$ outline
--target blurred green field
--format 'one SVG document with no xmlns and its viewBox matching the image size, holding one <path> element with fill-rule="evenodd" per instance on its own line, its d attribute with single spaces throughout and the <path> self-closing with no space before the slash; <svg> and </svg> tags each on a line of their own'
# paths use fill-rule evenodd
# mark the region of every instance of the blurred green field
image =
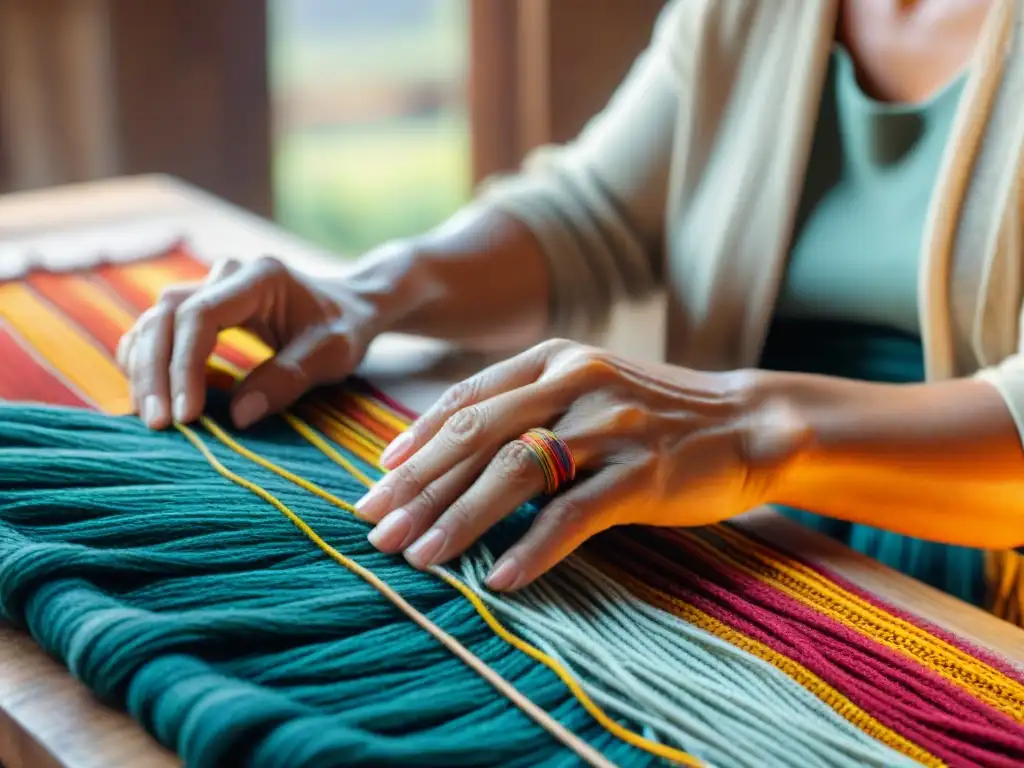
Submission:
<svg viewBox="0 0 1024 768">
<path fill-rule="evenodd" d="M 456 210 L 470 195 L 470 177 L 467 123 L 458 115 L 420 120 L 407 119 L 379 126 L 343 128 L 321 133 L 294 133 L 280 137 L 275 151 L 274 164 L 277 217 L 286 228 L 346 256 L 354 256 L 387 239 L 414 234 L 435 225 Z"/>
<path fill-rule="evenodd" d="M 295 113 L 288 115 L 287 127 L 276 139 L 273 162 L 277 219 L 283 226 L 342 255 L 354 256 L 388 239 L 413 234 L 437 224 L 463 204 L 470 194 L 469 140 L 467 122 L 460 109 L 429 117 L 404 117 L 374 123 L 371 116 L 320 130 L 296 125 Z M 412 92 L 418 85 L 463 82 L 468 51 L 467 0 L 436 0 L 424 6 L 422 16 L 398 11 L 407 0 L 387 0 L 395 5 L 388 24 L 368 24 L 365 7 L 333 0 L 271 0 L 271 85 L 280 105 L 288 102 L 286 96 L 321 91 L 330 99 L 353 99 L 379 88 Z"/>
<path fill-rule="evenodd" d="M 355 18 L 351 24 L 326 23 L 316 29 L 297 25 L 294 16 L 294 0 L 271 0 L 270 7 L 271 81 L 275 89 L 284 90 L 327 79 L 336 85 L 351 82 L 365 84 L 366 80 L 411 81 L 460 79 L 465 74 L 468 55 L 468 0 L 444 0 L 432 3 L 430 11 L 421 23 L 397 24 L 386 29 L 362 27 Z"/>
</svg>

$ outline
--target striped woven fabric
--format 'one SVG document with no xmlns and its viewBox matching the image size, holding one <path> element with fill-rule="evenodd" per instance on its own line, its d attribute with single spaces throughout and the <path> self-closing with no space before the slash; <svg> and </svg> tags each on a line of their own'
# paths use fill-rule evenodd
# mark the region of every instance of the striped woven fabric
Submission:
<svg viewBox="0 0 1024 768">
<path fill-rule="evenodd" d="M 600 667 L 617 663 L 620 645 L 609 628 L 627 606 L 633 621 L 647 633 L 652 654 L 696 658 L 701 649 L 728 646 L 741 658 L 716 675 L 739 675 L 745 659 L 762 672 L 765 695 L 821 713 L 818 722 L 830 724 L 821 741 L 857 745 L 849 764 L 893 765 L 903 760 L 929 765 L 1024 766 L 1024 673 L 1011 662 L 994 656 L 889 605 L 825 569 L 768 544 L 728 524 L 696 530 L 632 529 L 602 534 L 534 590 L 511 599 L 488 595 L 480 583 L 487 564 L 467 562 L 451 569 L 504 623 L 556 659 L 598 700 L 620 702 L 608 710 L 633 713 L 629 720 L 648 724 L 640 747 L 673 742 L 673 732 L 699 732 L 704 715 L 699 691 L 686 692 L 686 680 L 656 680 L 626 663 L 623 674 L 637 672 L 631 688 L 602 680 Z M 0 399 L 87 408 L 115 416 L 130 413 L 128 386 L 112 360 L 119 337 L 168 284 L 203 278 L 206 268 L 182 245 L 156 257 L 68 273 L 35 272 L 0 289 Z M 382 449 L 415 415 L 363 382 L 351 381 L 343 388 L 315 394 L 295 412 L 348 454 L 374 467 Z M 270 353 L 260 342 L 237 330 L 223 333 L 215 354 L 226 369 L 247 370 Z M 798 757 L 808 746 L 789 742 L 784 728 L 779 731 L 780 748 L 766 745 L 762 765 L 813 764 Z M 569 637 L 551 617 L 558 615 L 575 626 L 591 646 Z M 213 372 L 210 384 L 225 387 L 231 382 Z"/>
</svg>

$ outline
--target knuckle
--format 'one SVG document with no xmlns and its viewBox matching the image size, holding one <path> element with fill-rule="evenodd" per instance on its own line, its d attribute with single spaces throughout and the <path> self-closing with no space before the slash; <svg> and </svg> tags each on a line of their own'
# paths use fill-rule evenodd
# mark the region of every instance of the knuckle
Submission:
<svg viewBox="0 0 1024 768">
<path fill-rule="evenodd" d="M 229 257 L 223 257 L 216 260 L 212 266 L 209 273 L 215 280 L 231 274 L 237 270 L 241 266 L 239 260 Z"/>
<path fill-rule="evenodd" d="M 195 292 L 197 286 L 190 284 L 178 284 L 169 286 L 161 290 L 156 304 L 165 307 L 172 306 L 176 306 L 186 299 Z"/>
<path fill-rule="evenodd" d="M 416 469 L 412 464 L 408 463 L 401 465 L 390 473 L 388 477 L 388 482 L 397 493 L 403 493 L 413 489 L 419 489 L 421 485 L 418 476 Z M 433 493 L 425 488 L 422 488 L 418 494 L 420 496 L 424 493 Z"/>
<path fill-rule="evenodd" d="M 184 301 L 174 310 L 175 322 L 181 324 L 193 324 L 202 325 L 206 320 L 215 307 L 200 294 L 195 294 Z"/>
<path fill-rule="evenodd" d="M 588 348 L 581 348 L 572 354 L 565 364 L 565 374 L 568 378 L 584 382 L 592 386 L 608 386 L 617 379 L 617 369 L 608 354 L 604 351 Z"/>
<path fill-rule="evenodd" d="M 450 441 L 457 445 L 471 445 L 476 441 L 484 427 L 485 419 L 483 409 L 475 406 L 460 409 L 445 422 L 445 434 Z"/>
<path fill-rule="evenodd" d="M 161 324 L 170 312 L 166 305 L 156 304 L 140 314 L 130 332 L 141 335 L 147 335 L 153 331 L 155 327 Z"/>
<path fill-rule="evenodd" d="M 421 490 L 414 501 L 407 506 L 407 510 L 411 506 L 411 512 L 415 515 L 420 516 L 433 514 L 436 515 L 440 510 L 442 506 L 442 500 L 437 488 L 433 484 L 429 484 Z"/>
<path fill-rule="evenodd" d="M 279 259 L 269 255 L 264 255 L 253 261 L 250 267 L 251 272 L 258 280 L 272 280 L 289 274 L 288 267 Z"/>
<path fill-rule="evenodd" d="M 537 350 L 544 355 L 555 355 L 577 345 L 575 343 L 563 338 L 552 338 L 542 342 L 537 345 Z"/>
<path fill-rule="evenodd" d="M 446 392 L 442 400 L 442 406 L 445 412 L 457 411 L 467 405 L 473 400 L 474 394 L 478 388 L 477 382 L 471 378 L 458 383 L 450 387 Z"/>
<path fill-rule="evenodd" d="M 527 445 L 517 440 L 506 445 L 500 450 L 496 459 L 497 468 L 505 480 L 527 477 L 536 467 L 532 452 Z"/>
<path fill-rule="evenodd" d="M 460 499 L 453 503 L 448 509 L 446 513 L 446 527 L 450 530 L 456 530 L 469 528 L 472 524 L 473 520 L 473 514 L 468 504 L 464 501 Z"/>
<path fill-rule="evenodd" d="M 649 418 L 649 412 L 644 408 L 634 403 L 621 403 L 611 408 L 608 414 L 609 426 L 615 431 L 634 433 L 643 431 L 647 426 Z"/>
<path fill-rule="evenodd" d="M 568 534 L 579 533 L 586 525 L 586 513 L 580 505 L 570 499 L 562 499 L 553 502 L 549 511 L 558 529 Z"/>
</svg>

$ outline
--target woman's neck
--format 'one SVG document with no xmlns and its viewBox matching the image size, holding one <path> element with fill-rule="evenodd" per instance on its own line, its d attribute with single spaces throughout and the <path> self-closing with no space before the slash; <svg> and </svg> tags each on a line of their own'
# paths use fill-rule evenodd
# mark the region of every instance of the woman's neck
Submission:
<svg viewBox="0 0 1024 768">
<path fill-rule="evenodd" d="M 974 53 L 985 19 L 995 0 L 843 0 L 836 38 L 850 53 L 855 63 L 861 87 L 875 99 L 894 102 L 918 102 L 928 98 L 943 88 L 967 66 Z"/>
</svg>

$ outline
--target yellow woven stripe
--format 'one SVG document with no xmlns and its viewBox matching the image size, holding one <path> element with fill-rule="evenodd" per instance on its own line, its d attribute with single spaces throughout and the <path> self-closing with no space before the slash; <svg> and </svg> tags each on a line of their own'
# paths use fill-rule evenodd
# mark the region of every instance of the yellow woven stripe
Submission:
<svg viewBox="0 0 1024 768">
<path fill-rule="evenodd" d="M 816 696 L 839 715 L 865 733 L 895 750 L 926 766 L 944 766 L 945 762 L 886 726 L 805 667 L 756 640 L 746 636 L 697 608 L 652 587 L 610 562 L 588 552 L 584 558 L 642 600 L 718 637 L 772 665 Z"/>
<path fill-rule="evenodd" d="M 92 281 L 85 279 L 73 279 L 64 281 L 61 285 L 61 290 L 73 294 L 84 304 L 88 305 L 96 312 L 108 318 L 120 328 L 126 331 L 135 323 L 135 316 L 127 310 L 125 306 L 111 297 L 108 292 Z"/>
<path fill-rule="evenodd" d="M 651 741 L 613 721 L 589 696 L 566 668 L 556 660 L 512 633 L 500 623 L 477 595 L 454 576 L 440 569 L 432 569 L 433 573 L 457 590 L 469 601 L 488 626 L 503 640 L 548 668 L 559 677 L 588 713 L 603 727 L 621 740 L 649 753 L 682 765 L 700 767 L 702 763 L 686 753 L 666 745 Z M 328 544 L 299 516 L 263 488 L 241 477 L 224 467 L 194 433 L 187 427 L 176 425 L 179 430 L 207 459 L 220 474 L 263 498 L 280 511 L 322 550 L 339 563 L 376 586 L 384 583 L 369 571 L 343 555 Z M 200 422 L 211 434 L 231 450 L 340 508 L 355 513 L 354 507 L 318 486 L 288 471 L 240 444 L 205 415 Z M 331 448 L 327 454 L 333 461 L 340 457 L 340 465 L 357 476 L 367 486 L 372 485 L 372 481 Z M 286 414 L 286 420 L 302 434 L 315 436 L 314 445 L 328 445 L 298 418 Z"/>
<path fill-rule="evenodd" d="M 14 282 L 0 284 L 0 315 L 47 361 L 49 365 L 99 409 L 106 412 L 125 413 L 131 411 L 131 400 L 127 382 L 107 353 L 79 328 L 23 284 Z"/>
<path fill-rule="evenodd" d="M 368 463 L 376 468 L 381 451 L 377 446 L 368 443 L 363 436 L 345 427 L 321 412 L 306 414 L 309 422 L 336 443 Z"/>
<path fill-rule="evenodd" d="M 360 394 L 352 393 L 346 395 L 346 400 L 351 402 L 370 416 L 387 426 L 401 432 L 409 426 L 408 422 L 387 409 L 378 404 L 368 397 Z"/>
<path fill-rule="evenodd" d="M 1020 721 L 1024 719 L 1019 683 L 971 656 L 899 618 L 889 615 L 813 573 L 814 579 L 800 579 L 810 570 L 800 564 L 781 560 L 763 546 L 720 525 L 714 532 L 731 545 L 728 549 L 718 548 L 691 532 L 679 532 L 714 558 L 722 560 L 864 636 L 925 666 L 980 700 Z M 750 567 L 751 556 L 754 551 L 770 569 L 766 572 L 764 567 Z"/>
<path fill-rule="evenodd" d="M 1024 701 L 1024 685 L 983 661 L 908 621 L 891 614 L 841 587 L 802 563 L 790 560 L 770 548 L 726 526 L 714 526 L 712 530 L 721 539 L 728 542 L 745 557 L 756 556 L 759 563 L 773 568 L 772 578 L 784 578 L 792 589 L 801 591 L 802 595 L 816 607 L 823 601 L 835 600 L 836 610 L 847 610 L 851 621 L 859 622 L 867 636 L 877 639 L 874 634 L 868 634 L 867 629 L 907 640 L 906 652 L 918 660 L 923 656 L 939 659 L 938 663 L 963 666 L 967 681 L 1002 692 L 1019 707 Z"/>
<path fill-rule="evenodd" d="M 348 431 L 352 436 L 360 441 L 369 450 L 379 452 L 386 446 L 386 442 L 370 430 L 364 427 L 349 416 L 327 405 L 318 403 L 307 406 L 309 410 L 316 413 L 318 418 L 325 423 L 330 423 L 339 431 Z"/>
</svg>

